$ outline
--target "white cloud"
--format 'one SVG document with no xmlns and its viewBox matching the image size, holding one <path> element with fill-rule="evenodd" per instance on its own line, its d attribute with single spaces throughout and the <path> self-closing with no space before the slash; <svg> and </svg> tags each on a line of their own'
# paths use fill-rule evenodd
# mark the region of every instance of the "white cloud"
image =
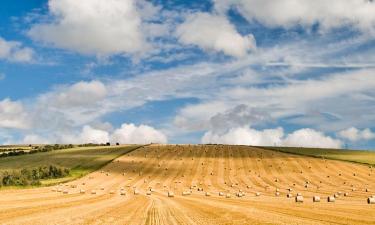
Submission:
<svg viewBox="0 0 375 225">
<path fill-rule="evenodd" d="M 286 146 L 305 147 L 331 148 L 340 148 L 342 145 L 341 141 L 328 136 L 326 136 L 321 132 L 312 129 L 306 128 L 295 131 L 287 136 L 283 141 L 282 145 Z"/>
<path fill-rule="evenodd" d="M 21 102 L 11 100 L 7 98 L 1 101 L 0 102 L 0 128 L 7 128 L 24 129 L 28 127 L 29 127 L 29 123 L 27 119 L 27 115 Z"/>
<path fill-rule="evenodd" d="M 23 139 L 22 143 L 27 144 L 49 144 L 53 143 L 51 142 L 47 139 L 35 134 L 30 134 L 26 135 Z"/>
<path fill-rule="evenodd" d="M 338 131 L 338 136 L 343 137 L 341 138 L 347 139 L 353 142 L 359 141 L 362 140 L 368 140 L 375 139 L 375 133 L 373 132 L 368 128 L 361 130 L 358 129 L 354 127 L 350 127 L 350 128 L 343 130 L 342 129 L 339 133 Z"/>
<path fill-rule="evenodd" d="M 141 52 L 149 47 L 141 30 L 142 20 L 133 0 L 82 0 L 78 1 L 74 0 L 49 0 L 48 4 L 50 15 L 53 21 L 46 23 L 35 24 L 28 33 L 35 40 L 51 44 L 59 48 L 67 49 L 85 54 L 104 56 L 116 54 L 137 53 Z"/>
<path fill-rule="evenodd" d="M 282 138 L 284 133 L 282 128 L 272 129 L 267 129 L 260 131 L 246 127 L 240 128 L 232 128 L 227 132 L 223 134 L 218 134 L 213 131 L 206 132 L 202 138 L 202 143 L 219 143 L 224 144 L 247 145 L 259 145 L 257 146 L 264 145 L 269 146 L 278 145 L 282 142 Z"/>
<path fill-rule="evenodd" d="M 83 82 L 81 81 L 70 86 L 64 90 L 58 92 L 53 102 L 56 107 L 66 108 L 75 107 L 83 107 L 94 104 L 105 98 L 107 94 L 107 90 L 105 86 L 102 82 L 98 81 Z"/>
<path fill-rule="evenodd" d="M 337 28 L 348 25 L 353 26 L 365 32 L 373 30 L 375 25 L 375 4 L 373 1 L 361 0 L 332 0 L 328 1 L 324 0 L 317 0 L 313 1 L 307 0 L 277 0 L 279 1 L 267 0 L 215 0 L 215 4 L 216 10 L 222 13 L 229 9 L 230 6 L 234 6 L 248 21 L 258 21 L 267 26 L 275 27 L 278 26 L 289 28 L 293 26 L 300 25 L 307 27 L 310 27 L 318 23 L 324 30 L 333 28 Z"/>
<path fill-rule="evenodd" d="M 27 144 L 50 144 L 54 143 L 73 144 L 91 143 L 100 144 L 110 142 L 118 142 L 122 144 L 137 144 L 160 143 L 167 143 L 167 136 L 161 131 L 150 126 L 142 125 L 137 126 L 133 124 L 122 124 L 120 128 L 113 130 L 111 124 L 107 123 L 103 123 L 95 126 L 85 125 L 79 129 L 74 129 L 66 130 L 60 129 L 53 132 L 39 133 L 27 133 L 21 140 L 22 143 Z M 7 138 L 8 142 L 12 140 L 10 135 Z"/>
<path fill-rule="evenodd" d="M 256 49 L 255 38 L 251 35 L 243 36 L 237 32 L 235 28 L 225 17 L 203 13 L 196 13 L 189 16 L 183 24 L 179 25 L 176 31 L 176 35 L 181 43 L 196 45 L 206 50 L 212 50 L 224 52 L 225 54 L 236 57 L 244 57 L 248 51 Z"/>
<path fill-rule="evenodd" d="M 0 59 L 2 59 L 13 62 L 32 62 L 34 57 L 34 52 L 31 48 L 25 47 L 24 48 L 20 42 L 12 41 L 7 41 L 0 37 Z"/>
<path fill-rule="evenodd" d="M 159 143 L 167 143 L 167 137 L 160 131 L 159 131 L 152 127 L 145 125 L 136 126 L 133 124 L 122 124 L 121 128 L 115 130 L 112 135 L 111 140 L 115 142 L 131 144 L 138 144 Z"/>
<path fill-rule="evenodd" d="M 94 143 L 98 144 L 101 143 L 105 143 L 109 141 L 109 135 L 107 131 L 102 130 L 93 128 L 90 126 L 87 125 L 83 127 L 82 132 L 80 135 L 79 140 L 80 138 L 80 143 Z"/>
<path fill-rule="evenodd" d="M 307 128 L 298 130 L 285 136 L 284 132 L 282 128 L 259 130 L 254 129 L 247 127 L 241 127 L 237 128 L 233 128 L 222 134 L 215 133 L 215 131 L 210 131 L 206 132 L 202 138 L 202 143 L 217 143 L 226 144 L 245 145 L 268 146 L 283 146 L 306 147 L 333 148 L 340 148 L 342 144 L 340 141 L 324 135 L 324 134 L 315 130 Z"/>
</svg>

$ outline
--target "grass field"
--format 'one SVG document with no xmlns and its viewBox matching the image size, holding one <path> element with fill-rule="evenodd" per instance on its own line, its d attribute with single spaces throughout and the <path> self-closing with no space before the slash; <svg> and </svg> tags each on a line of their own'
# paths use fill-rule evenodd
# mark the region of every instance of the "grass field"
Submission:
<svg viewBox="0 0 375 225">
<path fill-rule="evenodd" d="M 329 149 L 314 148 L 286 147 L 258 147 L 260 148 L 278 151 L 288 153 L 315 157 L 329 159 L 345 161 L 358 163 L 371 165 L 375 165 L 375 151 L 369 151 L 351 150 Z"/>
<path fill-rule="evenodd" d="M 106 146 L 94 147 L 78 147 L 69 149 L 59 150 L 28 155 L 0 158 L 0 171 L 18 170 L 24 168 L 35 168 L 41 166 L 55 165 L 67 168 L 71 170 L 69 177 L 42 181 L 42 184 L 48 185 L 60 182 L 69 181 L 87 174 L 96 170 L 107 164 L 108 162 L 139 147 L 138 145 L 131 145 L 127 146 L 116 146 L 110 147 Z"/>
</svg>

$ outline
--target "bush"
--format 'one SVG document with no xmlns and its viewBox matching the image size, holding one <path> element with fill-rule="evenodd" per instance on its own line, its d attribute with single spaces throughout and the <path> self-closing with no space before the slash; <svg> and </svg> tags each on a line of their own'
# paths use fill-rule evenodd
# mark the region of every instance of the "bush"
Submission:
<svg viewBox="0 0 375 225">
<path fill-rule="evenodd" d="M 51 165 L 49 166 L 41 167 L 30 169 L 23 169 L 19 171 L 8 171 L 0 172 L 0 186 L 21 186 L 36 185 L 40 185 L 40 180 L 47 179 L 64 177 L 69 175 L 70 171 L 68 168 L 59 167 L 57 166 Z"/>
</svg>

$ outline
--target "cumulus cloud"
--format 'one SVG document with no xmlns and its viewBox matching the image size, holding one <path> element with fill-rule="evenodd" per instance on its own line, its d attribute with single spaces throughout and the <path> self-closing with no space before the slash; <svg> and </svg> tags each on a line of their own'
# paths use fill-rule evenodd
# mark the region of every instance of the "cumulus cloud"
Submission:
<svg viewBox="0 0 375 225">
<path fill-rule="evenodd" d="M 127 123 L 122 124 L 120 128 L 112 130 L 112 126 L 108 123 L 101 123 L 103 124 L 89 125 L 85 125 L 79 129 L 74 130 L 57 130 L 51 133 L 50 132 L 44 133 L 27 133 L 20 142 L 27 144 L 50 144 L 54 143 L 73 144 L 91 143 L 100 144 L 110 142 L 118 142 L 122 144 L 138 144 L 161 143 L 167 143 L 167 136 L 161 131 L 153 127 L 147 125 L 143 125 L 125 124 Z M 6 139 L 10 140 L 11 136 Z"/>
<path fill-rule="evenodd" d="M 255 40 L 252 35 L 242 36 L 230 22 L 225 17 L 206 13 L 196 13 L 187 17 L 184 23 L 179 26 L 176 31 L 176 35 L 181 43 L 195 45 L 203 49 L 208 50 L 220 51 L 228 55 L 236 57 L 244 57 L 247 53 L 247 52 L 256 48 Z"/>
<path fill-rule="evenodd" d="M 29 127 L 29 123 L 27 119 L 27 114 L 25 111 L 22 103 L 17 101 L 13 101 L 7 98 L 1 101 L 0 102 L 0 128 L 10 128 L 21 129 L 25 129 Z"/>
<path fill-rule="evenodd" d="M 23 47 L 23 46 L 20 42 L 12 41 L 7 41 L 4 39 L 0 37 L 0 59 L 2 59 L 13 62 L 32 62 L 34 57 L 34 53 L 33 49 L 27 47 Z"/>
<path fill-rule="evenodd" d="M 264 145 L 271 146 L 280 144 L 284 133 L 282 128 L 272 129 L 266 129 L 260 131 L 246 127 L 240 128 L 232 128 L 227 132 L 223 134 L 219 134 L 214 132 L 215 131 L 210 131 L 206 132 L 202 138 L 202 143 L 216 143 L 224 144 L 247 145 Z"/>
<path fill-rule="evenodd" d="M 215 143 L 226 144 L 245 145 L 268 146 L 283 146 L 306 147 L 333 148 L 340 148 L 342 144 L 339 139 L 337 140 L 325 135 L 321 132 L 311 129 L 307 128 L 298 130 L 286 135 L 285 134 L 282 128 L 259 130 L 254 129 L 247 127 L 240 127 L 238 128 L 233 128 L 222 134 L 209 131 L 205 133 L 201 140 L 202 143 Z"/>
<path fill-rule="evenodd" d="M 361 130 L 354 127 L 350 127 L 350 128 L 338 132 L 338 136 L 351 141 L 354 142 L 362 140 L 368 140 L 375 139 L 375 133 L 373 132 L 368 128 Z"/>
<path fill-rule="evenodd" d="M 293 133 L 287 135 L 287 137 L 283 140 L 282 145 L 288 146 L 305 147 L 331 148 L 340 148 L 342 145 L 341 141 L 325 135 L 324 133 L 317 131 L 313 129 L 305 128 L 306 129 L 301 129 L 293 132 Z"/>
<path fill-rule="evenodd" d="M 105 86 L 102 82 L 98 81 L 92 81 L 88 82 L 79 82 L 74 84 L 70 86 L 65 90 L 58 92 L 53 102 L 56 106 L 63 107 L 82 107 L 94 104 L 101 100 L 105 98 L 107 94 L 107 90 Z"/>
<path fill-rule="evenodd" d="M 133 124 L 122 124 L 122 126 L 114 131 L 111 137 L 111 140 L 115 142 L 125 143 L 132 144 L 137 144 L 158 143 L 167 143 L 167 137 L 160 131 L 159 131 L 152 127 L 145 125 L 136 126 Z"/>
<path fill-rule="evenodd" d="M 129 53 L 131 54 L 140 52 L 147 48 L 147 43 L 141 29 L 142 20 L 133 0 L 82 0 L 78 1 L 74 0 L 49 0 L 48 5 L 52 22 L 35 24 L 27 33 L 35 40 L 54 45 L 56 47 L 70 50 L 85 54 L 96 55 L 108 55 Z"/>
<path fill-rule="evenodd" d="M 356 28 L 366 32 L 373 29 L 375 25 L 375 4 L 373 1 L 365 0 L 330 0 L 332 1 L 320 0 L 311 1 L 309 0 L 277 0 L 279 1 L 267 0 L 215 0 L 215 6 L 217 11 L 224 12 L 233 6 L 249 21 L 257 21 L 267 26 L 275 27 L 278 26 L 289 28 L 293 26 L 300 25 L 307 27 L 310 27 L 318 23 L 322 29 L 338 28 L 347 25 L 356 27 Z"/>
<path fill-rule="evenodd" d="M 240 104 L 229 110 L 223 113 L 219 113 L 214 116 L 210 118 L 210 129 L 217 131 L 221 131 L 230 128 L 242 126 L 247 125 L 252 125 L 267 122 L 272 120 L 268 112 L 249 106 L 245 104 Z"/>
</svg>

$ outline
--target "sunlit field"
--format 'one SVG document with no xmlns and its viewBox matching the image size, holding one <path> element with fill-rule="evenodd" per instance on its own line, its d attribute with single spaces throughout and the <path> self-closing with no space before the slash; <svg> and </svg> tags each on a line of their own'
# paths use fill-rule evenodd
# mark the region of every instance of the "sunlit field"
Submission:
<svg viewBox="0 0 375 225">
<path fill-rule="evenodd" d="M 3 196 L 0 200 L 0 222 L 7 224 L 44 224 L 47 220 L 49 224 L 225 224 L 373 224 L 375 220 L 375 204 L 367 204 L 375 189 L 375 174 L 372 167 L 355 163 L 304 156 L 244 146 L 208 145 L 150 145 L 131 151 L 134 146 L 122 148 L 123 153 L 130 152 L 117 158 L 102 168 L 85 176 L 70 182 L 54 186 L 22 190 L 18 189 L 4 190 L 0 192 Z M 28 158 L 30 165 L 36 165 L 38 161 L 51 157 L 50 162 L 58 158 L 65 162 L 64 166 L 74 166 L 82 159 L 81 168 L 92 168 L 92 161 L 102 161 L 96 165 L 106 162 L 119 154 L 115 147 L 89 150 L 71 149 L 54 156 L 32 155 L 39 160 Z M 6 164 L 1 163 L 2 169 L 9 168 L 15 164 L 16 159 L 7 159 Z M 89 152 L 98 154 L 86 160 Z"/>
</svg>

